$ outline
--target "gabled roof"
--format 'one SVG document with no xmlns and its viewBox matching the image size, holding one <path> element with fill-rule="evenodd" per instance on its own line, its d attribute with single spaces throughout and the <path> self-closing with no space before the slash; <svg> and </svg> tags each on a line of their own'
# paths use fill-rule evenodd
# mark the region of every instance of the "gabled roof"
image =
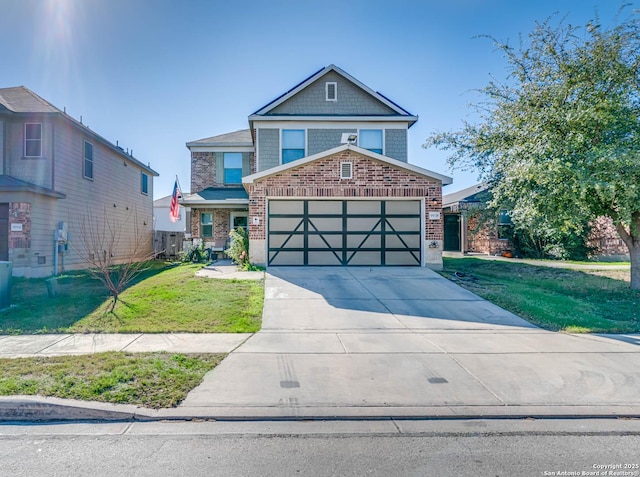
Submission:
<svg viewBox="0 0 640 477">
<path fill-rule="evenodd" d="M 85 133 L 91 136 L 105 145 L 115 152 L 153 176 L 160 175 L 148 165 L 146 165 L 92 130 L 82 123 L 73 118 L 38 95 L 24 86 L 17 87 L 0 88 L 0 106 L 14 113 L 30 113 L 41 114 L 46 113 L 56 115 L 63 118 Z"/>
<path fill-rule="evenodd" d="M 334 154 L 349 150 L 371 158 L 420 175 L 425 176 L 439 180 L 445 185 L 452 183 L 452 178 L 405 162 L 396 160 L 380 154 L 349 144 L 344 144 L 340 146 L 275 167 L 243 177 L 243 184 L 251 184 L 256 180 L 294 168 Z"/>
<path fill-rule="evenodd" d="M 294 96 L 305 88 L 330 72 L 334 72 L 341 76 L 379 101 L 395 112 L 399 116 L 405 116 L 412 126 L 418 118 L 403 108 L 380 93 L 373 90 L 335 65 L 332 64 L 319 70 L 280 96 L 276 98 L 250 115 L 249 120 L 257 119 L 267 114 L 278 106 Z"/>
<path fill-rule="evenodd" d="M 443 202 L 443 208 L 457 203 L 464 202 L 479 202 L 478 198 L 475 196 L 488 189 L 488 183 L 480 183 L 472 186 L 450 194 L 443 195 L 442 204 Z"/>
<path fill-rule="evenodd" d="M 186 147 L 197 146 L 222 146 L 226 147 L 233 146 L 253 146 L 253 143 L 251 133 L 249 129 L 244 129 L 215 136 L 196 140 L 186 143 Z"/>
<path fill-rule="evenodd" d="M 0 192 L 29 192 L 50 197 L 62 199 L 66 198 L 65 194 L 33 184 L 24 181 L 7 175 L 0 175 Z"/>
<path fill-rule="evenodd" d="M 249 201 L 249 196 L 245 189 L 241 187 L 211 187 L 192 194 L 185 194 L 179 201 L 180 204 L 186 206 L 205 206 L 209 205 L 220 206 L 248 205 Z"/>
</svg>

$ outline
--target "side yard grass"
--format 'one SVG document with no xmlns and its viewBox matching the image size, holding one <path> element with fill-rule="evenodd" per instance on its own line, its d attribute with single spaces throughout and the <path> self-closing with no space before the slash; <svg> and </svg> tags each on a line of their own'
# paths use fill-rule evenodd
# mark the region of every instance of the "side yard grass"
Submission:
<svg viewBox="0 0 640 477">
<path fill-rule="evenodd" d="M 91 355 L 36 358 L 0 359 L 0 395 L 36 395 L 121 404 L 132 404 L 157 409 L 177 406 L 184 399 L 189 391 L 201 383 L 205 374 L 212 369 L 224 358 L 224 354 L 198 354 L 138 353 L 109 352 Z"/>
<path fill-rule="evenodd" d="M 206 279 L 193 276 L 202 265 L 186 264 L 170 267 L 161 264 L 143 273 L 122 295 L 113 313 L 106 313 L 110 297 L 99 281 L 82 272 L 73 273 L 58 278 L 58 295 L 52 299 L 48 295 L 45 281 L 41 279 L 14 279 L 11 295 L 12 308 L 0 312 L 0 333 L 8 334 L 29 333 L 109 332 L 113 333 L 136 332 L 146 333 L 167 332 L 254 332 L 260 330 L 264 291 L 263 281 Z"/>
<path fill-rule="evenodd" d="M 596 270 L 574 270 L 470 258 L 445 258 L 443 275 L 480 296 L 546 329 L 573 332 L 588 332 L 619 333 L 640 332 L 640 292 L 629 289 L 629 270 L 607 270 L 606 266 Z"/>
</svg>

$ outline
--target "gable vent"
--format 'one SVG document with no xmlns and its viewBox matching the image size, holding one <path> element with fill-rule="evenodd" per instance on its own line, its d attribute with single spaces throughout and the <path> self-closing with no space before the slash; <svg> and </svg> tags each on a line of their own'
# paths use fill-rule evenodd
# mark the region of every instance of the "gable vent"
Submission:
<svg viewBox="0 0 640 477">
<path fill-rule="evenodd" d="M 326 100 L 327 101 L 337 101 L 337 82 L 326 82 L 325 84 Z"/>
<path fill-rule="evenodd" d="M 340 178 L 343 179 L 351 179 L 352 177 L 352 162 L 341 162 L 340 165 Z"/>
</svg>

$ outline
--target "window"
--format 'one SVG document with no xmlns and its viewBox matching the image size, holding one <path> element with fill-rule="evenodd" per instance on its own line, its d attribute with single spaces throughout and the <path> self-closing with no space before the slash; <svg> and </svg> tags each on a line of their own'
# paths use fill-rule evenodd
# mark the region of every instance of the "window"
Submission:
<svg viewBox="0 0 640 477">
<path fill-rule="evenodd" d="M 25 134 L 24 153 L 25 157 L 42 157 L 42 123 L 25 123 Z"/>
<path fill-rule="evenodd" d="M 282 130 L 282 163 L 285 164 L 301 158 L 305 156 L 305 130 Z"/>
<path fill-rule="evenodd" d="M 379 154 L 383 154 L 383 147 L 382 130 L 363 129 L 359 131 L 359 147 L 366 149 Z"/>
<path fill-rule="evenodd" d="M 510 233 L 512 225 L 512 222 L 507 210 L 503 209 L 499 211 L 497 223 L 497 231 L 498 239 L 503 240 L 508 240 L 510 237 Z"/>
<path fill-rule="evenodd" d="M 326 101 L 337 101 L 337 82 L 326 82 L 325 85 Z"/>
<path fill-rule="evenodd" d="M 351 179 L 352 177 L 352 163 L 350 162 L 341 162 L 340 165 L 340 178 L 343 179 Z"/>
<path fill-rule="evenodd" d="M 224 171 L 224 184 L 240 184 L 242 181 L 242 153 L 223 153 Z"/>
<path fill-rule="evenodd" d="M 84 158 L 83 163 L 83 176 L 88 179 L 93 179 L 93 145 L 85 141 L 84 144 L 84 149 L 83 154 Z"/>
<path fill-rule="evenodd" d="M 201 213 L 201 236 L 204 238 L 209 238 L 213 237 L 213 217 L 212 213 Z"/>
<path fill-rule="evenodd" d="M 145 195 L 148 195 L 148 176 L 145 172 L 141 172 L 141 193 Z"/>
</svg>

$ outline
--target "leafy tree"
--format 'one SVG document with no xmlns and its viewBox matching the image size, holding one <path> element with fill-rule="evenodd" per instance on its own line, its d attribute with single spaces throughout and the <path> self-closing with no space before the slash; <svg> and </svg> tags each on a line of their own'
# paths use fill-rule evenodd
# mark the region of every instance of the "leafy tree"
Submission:
<svg viewBox="0 0 640 477">
<path fill-rule="evenodd" d="M 551 20 L 541 23 L 516 48 L 492 38 L 496 47 L 506 58 L 509 75 L 504 83 L 492 81 L 480 91 L 486 101 L 474 106 L 480 118 L 476 124 L 465 122 L 459 131 L 434 133 L 426 140 L 425 147 L 434 146 L 451 151 L 449 161 L 452 166 L 477 169 L 490 184 L 494 204 L 508 205 L 514 224 L 541 223 L 561 233 L 578 233 L 585 223 L 600 216 L 611 216 L 619 234 L 629 250 L 631 259 L 631 288 L 640 289 L 640 23 L 635 12 L 607 30 L 601 26 L 597 18 L 582 27 L 573 26 L 562 20 L 552 27 Z"/>
<path fill-rule="evenodd" d="M 242 227 L 238 227 L 231 230 L 229 234 L 230 238 L 230 247 L 225 252 L 240 268 L 245 269 L 249 268 L 250 264 L 249 259 L 249 240 L 247 231 Z"/>
</svg>

